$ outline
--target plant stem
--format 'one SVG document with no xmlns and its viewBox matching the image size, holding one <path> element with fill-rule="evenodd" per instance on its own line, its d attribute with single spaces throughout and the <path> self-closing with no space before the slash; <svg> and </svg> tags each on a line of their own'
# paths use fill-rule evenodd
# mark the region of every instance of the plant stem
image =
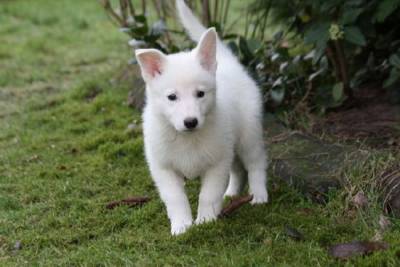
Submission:
<svg viewBox="0 0 400 267">
<path fill-rule="evenodd" d="M 214 0 L 214 5 L 213 16 L 213 20 L 214 24 L 216 22 L 218 18 L 219 2 L 218 0 Z M 219 0 L 221 1 L 223 0 Z"/>
<path fill-rule="evenodd" d="M 134 13 L 136 13 L 133 5 L 131 1 L 132 0 L 127 0 L 128 5 L 131 16 L 134 18 L 136 14 Z"/>
<path fill-rule="evenodd" d="M 230 0 L 226 0 L 225 11 L 224 9 L 223 20 L 222 18 L 221 22 L 223 26 L 223 29 L 225 29 L 225 25 L 227 24 L 228 13 L 231 1 Z"/>
<path fill-rule="evenodd" d="M 245 22 L 245 26 L 244 37 L 247 39 L 248 34 L 250 25 L 250 17 L 249 19 L 250 13 L 248 9 L 246 12 Z"/>
<path fill-rule="evenodd" d="M 348 70 L 347 63 L 345 59 L 345 55 L 342 43 L 339 39 L 334 41 L 335 44 L 337 55 L 338 62 L 340 67 L 341 79 L 342 80 L 344 93 L 349 97 L 349 100 L 352 100 L 354 98 L 352 90 L 351 91 L 348 75 Z"/>
<path fill-rule="evenodd" d="M 334 48 L 333 48 L 331 43 L 329 43 L 326 49 L 326 53 L 328 58 L 333 66 L 335 71 L 336 80 L 339 81 L 341 81 L 341 73 L 340 68 L 338 65 L 334 51 Z"/>
<path fill-rule="evenodd" d="M 128 5 L 126 0 L 120 0 L 120 10 L 122 18 L 123 22 L 124 20 L 124 25 L 127 25 L 128 11 Z"/>
<path fill-rule="evenodd" d="M 163 17 L 161 11 L 161 7 L 159 6 L 159 2 L 156 0 L 152 0 L 153 5 L 156 11 L 159 18 L 159 19 L 163 19 Z"/>
<path fill-rule="evenodd" d="M 115 20 L 119 25 L 120 26 L 126 26 L 124 21 L 113 9 L 109 1 L 110 0 L 101 0 L 100 2 L 104 9 L 106 10 L 107 14 L 111 16 L 111 18 Z"/>
<path fill-rule="evenodd" d="M 267 7 L 264 11 L 264 18 L 261 25 L 261 40 L 264 41 L 265 34 L 265 30 L 267 23 L 271 8 L 272 4 L 273 1 L 269 1 L 269 3 Z"/>
<path fill-rule="evenodd" d="M 142 15 L 146 15 L 146 0 L 142 0 Z"/>
<path fill-rule="evenodd" d="M 209 0 L 203 0 L 202 3 L 203 20 L 203 23 L 208 27 L 209 24 L 210 26 L 210 15 Z"/>
</svg>

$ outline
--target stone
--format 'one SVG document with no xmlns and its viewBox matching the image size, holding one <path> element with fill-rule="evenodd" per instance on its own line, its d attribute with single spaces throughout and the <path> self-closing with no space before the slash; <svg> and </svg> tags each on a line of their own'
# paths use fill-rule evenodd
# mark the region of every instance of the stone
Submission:
<svg viewBox="0 0 400 267">
<path fill-rule="evenodd" d="M 264 121 L 266 132 L 265 137 L 270 160 L 270 173 L 275 177 L 281 179 L 301 192 L 307 197 L 315 202 L 323 204 L 327 201 L 328 191 L 341 188 L 340 172 L 351 158 L 356 158 L 361 156 L 356 151 L 354 147 L 325 142 L 314 136 L 288 129 L 271 114 L 267 114 Z"/>
</svg>

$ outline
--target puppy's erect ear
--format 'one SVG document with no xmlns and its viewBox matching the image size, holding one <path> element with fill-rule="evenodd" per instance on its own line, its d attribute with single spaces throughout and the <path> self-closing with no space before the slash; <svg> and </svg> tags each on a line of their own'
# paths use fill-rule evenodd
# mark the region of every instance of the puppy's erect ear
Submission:
<svg viewBox="0 0 400 267">
<path fill-rule="evenodd" d="M 140 66 L 142 73 L 142 75 L 145 81 L 149 81 L 154 78 L 158 75 L 161 75 L 164 70 L 165 65 L 166 61 L 166 57 L 163 53 L 158 50 L 154 49 L 139 49 L 135 51 L 136 58 Z"/>
<path fill-rule="evenodd" d="M 201 66 L 207 70 L 213 73 L 215 73 L 217 66 L 216 56 L 217 42 L 217 34 L 214 27 L 207 30 L 207 31 L 203 33 L 196 49 L 197 49 L 197 56 L 200 61 Z"/>
</svg>

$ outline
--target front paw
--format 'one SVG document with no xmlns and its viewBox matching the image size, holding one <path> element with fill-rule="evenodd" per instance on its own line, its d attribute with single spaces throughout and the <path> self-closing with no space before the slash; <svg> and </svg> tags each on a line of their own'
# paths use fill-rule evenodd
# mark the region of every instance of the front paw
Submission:
<svg viewBox="0 0 400 267">
<path fill-rule="evenodd" d="M 251 202 L 252 205 L 259 204 L 263 204 L 268 203 L 268 192 L 266 191 L 261 192 L 253 193 L 253 198 Z"/>
<path fill-rule="evenodd" d="M 196 226 L 197 225 L 213 221 L 217 219 L 219 212 L 211 207 L 209 208 L 205 208 L 199 211 L 197 217 L 195 221 Z"/>
<path fill-rule="evenodd" d="M 176 236 L 184 233 L 191 227 L 192 223 L 191 221 L 182 221 L 178 223 L 175 223 L 177 222 L 171 224 L 171 234 L 174 236 Z"/>
</svg>

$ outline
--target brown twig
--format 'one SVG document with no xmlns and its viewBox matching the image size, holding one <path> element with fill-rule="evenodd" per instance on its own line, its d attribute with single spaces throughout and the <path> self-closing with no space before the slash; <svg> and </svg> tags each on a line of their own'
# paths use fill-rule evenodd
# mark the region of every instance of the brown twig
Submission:
<svg viewBox="0 0 400 267">
<path fill-rule="evenodd" d="M 127 0 L 128 7 L 130 12 L 130 15 L 134 18 L 136 15 L 135 9 L 131 1 L 132 0 Z"/>
<path fill-rule="evenodd" d="M 219 215 L 220 218 L 226 217 L 230 216 L 233 212 L 245 204 L 249 202 L 253 199 L 253 195 L 246 195 L 248 196 L 239 197 L 231 199 L 230 203 L 225 207 L 224 207 Z"/>
<path fill-rule="evenodd" d="M 272 158 L 272 160 L 273 162 L 285 160 L 302 159 L 315 159 L 316 157 L 325 156 L 329 156 L 329 153 L 315 153 L 306 156 L 292 157 L 276 157 Z"/>
<path fill-rule="evenodd" d="M 131 207 L 141 205 L 150 201 L 150 198 L 148 197 L 131 197 L 129 198 L 117 201 L 113 201 L 107 204 L 106 207 L 108 209 L 113 209 L 118 206 L 125 205 L 127 205 Z"/>
<path fill-rule="evenodd" d="M 166 23 L 167 15 L 167 7 L 168 9 L 167 3 L 157 0 L 152 0 L 153 5 L 156 10 L 158 16 L 160 20 L 161 20 L 165 23 Z M 167 43 L 170 45 L 173 43 L 172 39 L 169 33 L 169 31 L 165 31 L 164 37 L 165 37 Z"/>
<path fill-rule="evenodd" d="M 158 1 L 156 0 L 152 0 L 153 5 L 156 11 L 159 18 L 160 19 L 164 19 L 162 15 L 161 8 Z"/>
<path fill-rule="evenodd" d="M 275 143 L 283 141 L 296 134 L 303 134 L 303 132 L 295 130 L 296 131 L 284 132 L 280 134 L 279 134 L 267 139 L 267 144 Z"/>
<path fill-rule="evenodd" d="M 125 26 L 124 24 L 124 20 L 114 11 L 111 5 L 109 0 L 101 0 L 99 1 L 103 7 L 106 11 L 109 16 L 121 26 Z"/>
<path fill-rule="evenodd" d="M 122 20 L 124 21 L 124 25 L 127 25 L 128 11 L 128 7 L 127 0 L 120 0 L 120 9 Z"/>
</svg>

